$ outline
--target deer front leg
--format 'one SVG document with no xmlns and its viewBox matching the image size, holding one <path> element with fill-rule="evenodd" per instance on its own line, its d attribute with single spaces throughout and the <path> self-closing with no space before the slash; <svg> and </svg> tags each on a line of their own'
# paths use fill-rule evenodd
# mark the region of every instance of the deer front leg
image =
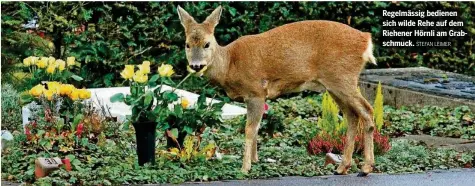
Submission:
<svg viewBox="0 0 475 186">
<path fill-rule="evenodd" d="M 334 173 L 336 175 L 345 175 L 347 174 L 347 170 L 351 167 L 352 157 L 354 151 L 355 137 L 357 131 L 358 119 L 357 115 L 352 111 L 351 106 L 351 100 L 346 102 L 345 102 L 340 98 L 345 96 L 343 96 L 330 92 L 330 93 L 332 97 L 336 102 L 342 110 L 344 115 L 347 120 L 348 130 L 347 128 L 346 135 L 346 142 L 343 153 L 343 157 L 342 161 Z"/>
<path fill-rule="evenodd" d="M 257 148 L 257 139 L 258 135 L 256 131 L 256 135 L 253 136 L 255 136 L 253 141 L 252 148 L 252 154 L 251 159 L 253 163 L 255 163 L 259 161 L 258 157 Z M 258 127 L 256 128 L 259 128 L 259 124 Z"/>
<path fill-rule="evenodd" d="M 346 116 L 348 122 L 348 128 L 346 136 L 346 140 L 347 140 L 345 145 L 343 155 L 343 159 L 339 166 L 334 174 L 337 175 L 346 175 L 348 170 L 351 166 L 352 157 L 354 150 L 355 139 L 355 135 L 357 130 L 357 123 L 358 121 L 356 116 L 348 109 L 346 109 L 344 113 Z"/>
<path fill-rule="evenodd" d="M 251 159 L 256 158 L 257 160 L 257 135 L 260 122 L 264 111 L 263 109 L 265 101 L 265 98 L 250 98 L 246 99 L 247 107 L 247 119 L 245 131 L 245 144 L 243 158 L 243 165 L 241 171 L 246 173 L 250 170 L 251 166 Z"/>
</svg>

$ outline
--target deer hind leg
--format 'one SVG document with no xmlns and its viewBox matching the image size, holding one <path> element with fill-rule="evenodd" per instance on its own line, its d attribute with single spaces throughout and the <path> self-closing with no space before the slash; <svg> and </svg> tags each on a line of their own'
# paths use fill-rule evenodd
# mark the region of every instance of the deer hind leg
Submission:
<svg viewBox="0 0 475 186">
<path fill-rule="evenodd" d="M 341 163 L 338 167 L 334 174 L 337 175 L 346 175 L 348 170 L 351 166 L 353 151 L 354 153 L 355 136 L 357 128 L 357 123 L 358 119 L 357 115 L 353 112 L 349 105 L 344 102 L 337 96 L 331 92 L 330 93 L 343 112 L 343 113 L 347 120 L 348 127 L 346 135 L 346 143 L 344 149 L 343 155 L 343 159 Z"/>
<path fill-rule="evenodd" d="M 251 160 L 254 156 L 257 160 L 257 135 L 259 126 L 264 110 L 265 98 L 250 98 L 246 99 L 247 107 L 247 121 L 245 131 L 245 144 L 243 158 L 243 165 L 241 171 L 244 172 L 248 172 L 251 167 Z"/>
<path fill-rule="evenodd" d="M 361 171 L 358 175 L 359 177 L 364 176 L 365 176 L 371 172 L 372 172 L 374 165 L 375 161 L 374 160 L 374 152 L 373 135 L 375 128 L 375 126 L 373 120 L 373 109 L 371 105 L 367 102 L 367 100 L 362 97 L 361 94 L 358 94 L 360 103 L 359 109 L 360 115 L 359 113 L 360 118 L 364 121 L 363 136 L 364 134 L 364 164 L 361 169 Z"/>
<path fill-rule="evenodd" d="M 361 168 L 361 172 L 357 176 L 365 176 L 371 172 L 373 168 L 374 164 L 374 153 L 373 138 L 373 134 L 375 127 L 373 120 L 373 111 L 372 107 L 362 95 L 356 89 L 354 90 L 346 90 L 346 92 L 341 92 L 336 96 L 345 101 L 351 112 L 355 114 L 357 118 L 354 118 L 351 125 L 354 127 L 348 127 L 350 133 L 350 131 L 356 132 L 358 122 L 363 122 L 363 130 L 362 130 L 364 141 L 364 164 Z M 354 143 L 354 138 L 349 138 L 348 142 Z"/>
</svg>

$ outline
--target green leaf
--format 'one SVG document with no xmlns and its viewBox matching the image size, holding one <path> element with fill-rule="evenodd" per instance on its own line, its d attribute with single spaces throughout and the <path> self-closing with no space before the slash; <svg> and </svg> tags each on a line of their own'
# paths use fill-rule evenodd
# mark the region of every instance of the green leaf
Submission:
<svg viewBox="0 0 475 186">
<path fill-rule="evenodd" d="M 146 95 L 145 93 L 144 104 L 146 107 L 150 105 L 153 100 L 153 92 L 151 91 L 147 91 Z"/>
<path fill-rule="evenodd" d="M 33 101 L 34 101 L 35 98 L 31 95 L 29 93 L 25 92 L 25 93 L 20 94 L 20 104 L 23 105 L 27 104 Z"/>
<path fill-rule="evenodd" d="M 167 133 L 168 137 L 169 137 L 176 141 L 176 140 L 178 137 L 178 129 L 176 128 L 174 128 L 170 130 L 167 130 Z"/>
<path fill-rule="evenodd" d="M 110 100 L 113 104 L 115 102 L 122 101 L 120 102 L 124 101 L 124 94 L 122 93 L 118 93 L 114 95 L 110 98 Z"/>
<path fill-rule="evenodd" d="M 156 75 L 153 75 L 149 80 L 149 82 L 156 82 L 159 78 L 160 77 L 157 73 Z"/>
<path fill-rule="evenodd" d="M 82 77 L 75 75 L 71 75 L 71 79 L 72 78 L 77 81 L 81 81 L 84 79 Z"/>
<path fill-rule="evenodd" d="M 38 130 L 37 135 L 39 136 L 41 136 L 46 133 L 45 132 L 44 130 Z"/>
<path fill-rule="evenodd" d="M 70 161 L 71 162 L 76 159 L 74 155 L 72 154 L 70 154 L 66 156 Z"/>
<path fill-rule="evenodd" d="M 161 77 L 161 81 L 166 85 L 171 85 L 171 86 L 175 85 L 175 82 L 170 79 L 169 77 Z"/>
<path fill-rule="evenodd" d="M 72 127 L 74 131 L 76 128 L 76 127 L 83 118 L 84 116 L 81 114 L 79 114 L 75 116 L 73 122 Z"/>
<path fill-rule="evenodd" d="M 191 127 L 187 126 L 185 126 L 183 130 L 187 132 L 188 134 L 192 134 L 193 133 L 193 129 Z"/>
<path fill-rule="evenodd" d="M 88 138 L 81 138 L 81 145 L 83 146 L 87 146 L 88 144 Z"/>
<path fill-rule="evenodd" d="M 169 101 L 177 101 L 178 99 L 178 95 L 176 93 L 169 91 L 167 91 L 163 93 L 165 99 Z"/>
<path fill-rule="evenodd" d="M 175 116 L 179 117 L 177 118 L 182 118 L 183 114 L 183 107 L 182 109 L 181 104 L 176 104 L 174 107 L 174 112 Z"/>
<path fill-rule="evenodd" d="M 229 13 L 234 17 L 236 14 L 236 9 L 232 7 L 227 8 L 229 9 Z"/>
<path fill-rule="evenodd" d="M 203 94 L 201 94 L 198 98 L 197 103 L 196 103 L 198 106 L 203 105 L 206 103 L 206 96 Z"/>
<path fill-rule="evenodd" d="M 158 80 L 160 76 L 157 74 L 155 75 L 154 75 L 149 79 L 148 84 L 150 87 L 154 87 L 157 86 L 157 80 Z"/>
</svg>

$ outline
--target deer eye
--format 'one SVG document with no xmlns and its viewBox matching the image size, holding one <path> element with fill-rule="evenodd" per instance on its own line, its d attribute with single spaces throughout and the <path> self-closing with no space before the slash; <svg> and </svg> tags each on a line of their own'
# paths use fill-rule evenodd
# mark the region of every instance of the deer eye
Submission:
<svg viewBox="0 0 475 186">
<path fill-rule="evenodd" d="M 188 43 L 186 43 L 186 48 L 190 48 L 190 47 Z"/>
<path fill-rule="evenodd" d="M 209 42 L 205 44 L 204 48 L 209 48 L 210 44 Z"/>
</svg>

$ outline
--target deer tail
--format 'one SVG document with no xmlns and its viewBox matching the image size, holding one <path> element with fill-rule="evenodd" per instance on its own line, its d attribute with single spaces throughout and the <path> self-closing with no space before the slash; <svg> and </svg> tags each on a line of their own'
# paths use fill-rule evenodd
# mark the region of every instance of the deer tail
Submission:
<svg viewBox="0 0 475 186">
<path fill-rule="evenodd" d="M 363 59 L 365 62 L 369 62 L 375 65 L 377 65 L 376 59 L 375 58 L 373 54 L 373 45 L 371 37 L 371 34 L 368 33 L 369 38 L 368 41 L 367 47 L 363 54 Z"/>
</svg>

